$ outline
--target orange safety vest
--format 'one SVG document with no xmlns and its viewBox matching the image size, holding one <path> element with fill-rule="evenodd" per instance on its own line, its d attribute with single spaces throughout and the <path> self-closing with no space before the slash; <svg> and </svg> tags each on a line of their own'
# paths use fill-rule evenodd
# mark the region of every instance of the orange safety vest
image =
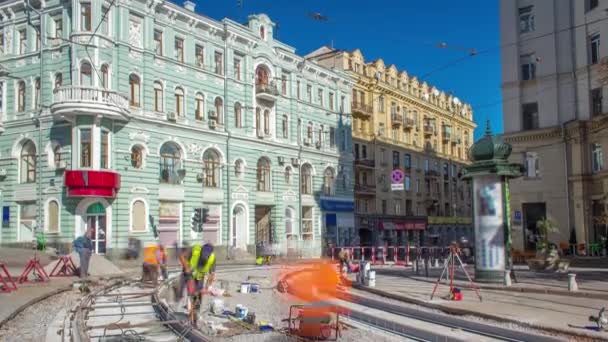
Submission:
<svg viewBox="0 0 608 342">
<path fill-rule="evenodd" d="M 144 252 L 143 261 L 145 264 L 158 265 L 158 261 L 157 259 L 156 252 L 159 248 L 160 247 L 156 246 L 145 247 Z"/>
</svg>

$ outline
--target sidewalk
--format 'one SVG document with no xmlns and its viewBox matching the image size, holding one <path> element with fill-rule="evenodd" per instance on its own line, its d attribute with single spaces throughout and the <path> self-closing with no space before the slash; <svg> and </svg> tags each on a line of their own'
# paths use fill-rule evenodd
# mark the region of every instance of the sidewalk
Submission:
<svg viewBox="0 0 608 342">
<path fill-rule="evenodd" d="M 450 301 L 443 298 L 448 294 L 449 286 L 444 281 L 438 288 L 433 300 L 429 300 L 435 283 L 431 281 L 423 281 L 399 275 L 389 275 L 376 268 L 376 288 L 368 288 L 357 286 L 355 288 L 391 298 L 437 309 L 457 315 L 471 315 L 504 322 L 518 323 L 559 332 L 589 336 L 597 338 L 608 339 L 608 333 L 597 333 L 583 327 L 595 325 L 587 320 L 590 315 L 597 315 L 599 310 L 603 307 L 608 307 L 608 300 L 600 300 L 591 298 L 577 297 L 559 295 L 500 291 L 494 290 L 481 290 L 482 302 L 480 302 L 473 290 L 468 288 L 461 288 L 463 295 L 463 301 Z"/>
</svg>

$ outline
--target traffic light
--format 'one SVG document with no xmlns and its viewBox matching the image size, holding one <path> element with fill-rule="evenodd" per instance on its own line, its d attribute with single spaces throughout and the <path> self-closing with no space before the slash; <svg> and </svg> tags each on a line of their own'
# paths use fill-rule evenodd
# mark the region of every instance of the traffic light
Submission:
<svg viewBox="0 0 608 342">
<path fill-rule="evenodd" d="M 193 231 L 198 232 L 202 232 L 203 214 L 202 216 L 203 213 L 201 208 L 195 208 L 191 218 L 191 226 Z"/>
<path fill-rule="evenodd" d="M 207 208 L 202 208 L 202 213 L 201 222 L 204 223 L 208 223 L 209 211 L 209 209 Z"/>
</svg>

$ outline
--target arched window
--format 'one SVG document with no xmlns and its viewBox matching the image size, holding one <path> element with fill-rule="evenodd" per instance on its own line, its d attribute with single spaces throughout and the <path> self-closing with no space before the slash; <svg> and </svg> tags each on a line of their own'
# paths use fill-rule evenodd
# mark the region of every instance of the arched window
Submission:
<svg viewBox="0 0 608 342">
<path fill-rule="evenodd" d="M 37 77 L 34 82 L 34 104 L 35 108 L 39 108 L 40 104 L 40 87 L 41 87 L 40 83 L 40 79 L 41 78 Z"/>
<path fill-rule="evenodd" d="M 36 148 L 34 144 L 30 139 L 23 144 L 21 151 L 21 183 L 34 183 L 36 180 Z"/>
<path fill-rule="evenodd" d="M 223 124 L 223 100 L 219 97 L 218 96 L 215 100 L 215 111 L 217 118 L 218 124 Z"/>
<path fill-rule="evenodd" d="M 181 167 L 181 162 L 182 156 L 181 151 L 178 145 L 172 142 L 168 142 L 163 144 L 160 151 L 160 179 L 161 183 L 178 184 L 182 181 L 179 173 L 182 172 Z"/>
<path fill-rule="evenodd" d="M 83 86 L 88 87 L 92 86 L 92 70 L 91 65 L 87 62 L 85 62 L 81 64 L 80 77 L 80 85 Z"/>
<path fill-rule="evenodd" d="M 263 157 L 258 160 L 257 167 L 257 191 L 270 192 L 271 190 L 271 168 L 269 160 Z"/>
<path fill-rule="evenodd" d="M 234 167 L 235 177 L 238 179 L 242 179 L 244 174 L 244 163 L 241 159 L 237 160 L 236 159 Z"/>
<path fill-rule="evenodd" d="M 18 112 L 22 112 L 25 111 L 25 100 L 26 94 L 25 96 L 26 90 L 26 86 L 24 81 L 20 81 L 18 85 L 18 102 L 17 106 L 18 108 Z"/>
<path fill-rule="evenodd" d="M 175 110 L 177 115 L 180 116 L 184 116 L 185 111 L 184 96 L 184 90 L 180 87 L 179 87 L 175 89 L 175 106 L 176 104 Z"/>
<path fill-rule="evenodd" d="M 335 178 L 333 169 L 328 167 L 325 171 L 324 176 L 324 194 L 325 196 L 329 196 L 333 195 L 334 185 Z"/>
<path fill-rule="evenodd" d="M 295 211 L 293 207 L 287 207 L 285 210 L 285 232 L 287 240 L 291 240 L 296 239 L 295 230 Z"/>
<path fill-rule="evenodd" d="M 132 167 L 138 169 L 142 168 L 143 164 L 143 159 L 144 151 L 143 147 L 139 145 L 136 145 L 131 148 L 131 163 Z"/>
<path fill-rule="evenodd" d="M 236 102 L 234 107 L 235 123 L 235 128 L 241 128 L 242 126 L 242 107 L 240 103 L 238 102 Z"/>
<path fill-rule="evenodd" d="M 203 120 L 204 116 L 204 95 L 201 93 L 197 93 L 196 96 L 196 108 L 195 119 L 199 121 Z"/>
<path fill-rule="evenodd" d="M 53 153 L 52 157 L 53 156 L 54 167 L 56 168 L 60 167 L 61 161 L 62 160 L 61 153 L 61 145 L 57 144 L 53 147 L 52 153 Z"/>
<path fill-rule="evenodd" d="M 269 135 L 270 133 L 270 112 L 268 109 L 264 111 L 264 133 L 265 135 Z"/>
<path fill-rule="evenodd" d="M 304 164 L 301 169 L 301 190 L 302 194 L 312 195 L 312 167 L 308 164 Z"/>
<path fill-rule="evenodd" d="M 141 86 L 140 79 L 137 75 L 133 74 L 132 73 L 129 77 L 130 89 L 130 105 L 134 107 L 139 107 L 141 106 L 140 97 L 141 93 L 140 86 Z"/>
<path fill-rule="evenodd" d="M 155 111 L 158 112 L 162 112 L 163 110 L 163 98 L 164 100 L 163 91 L 163 87 L 161 82 L 159 81 L 155 81 L 154 84 L 154 91 L 155 107 Z"/>
<path fill-rule="evenodd" d="M 131 212 L 131 232 L 146 232 L 146 220 L 147 222 L 146 206 L 143 200 L 136 200 L 132 203 Z"/>
<path fill-rule="evenodd" d="M 260 36 L 262 40 L 266 40 L 265 28 L 262 24 L 260 27 Z"/>
<path fill-rule="evenodd" d="M 285 181 L 287 185 L 291 185 L 292 181 L 292 177 L 293 171 L 290 165 L 285 168 Z"/>
<path fill-rule="evenodd" d="M 109 79 L 109 68 L 107 64 L 103 64 L 105 65 L 102 65 L 101 70 L 102 86 L 104 89 L 108 89 L 110 88 Z"/>
<path fill-rule="evenodd" d="M 204 171 L 204 187 L 210 187 L 215 188 L 219 187 L 220 179 L 220 160 L 219 155 L 216 151 L 212 149 L 208 149 L 203 155 Z"/>
<path fill-rule="evenodd" d="M 46 231 L 49 233 L 59 233 L 59 203 L 55 200 L 50 200 L 47 205 L 47 218 Z"/>
<path fill-rule="evenodd" d="M 267 86 L 269 83 L 269 72 L 268 70 L 265 66 L 261 65 L 256 68 L 256 86 Z"/>
<path fill-rule="evenodd" d="M 57 89 L 61 87 L 62 85 L 62 74 L 60 73 L 56 73 L 54 79 L 54 89 Z"/>
</svg>

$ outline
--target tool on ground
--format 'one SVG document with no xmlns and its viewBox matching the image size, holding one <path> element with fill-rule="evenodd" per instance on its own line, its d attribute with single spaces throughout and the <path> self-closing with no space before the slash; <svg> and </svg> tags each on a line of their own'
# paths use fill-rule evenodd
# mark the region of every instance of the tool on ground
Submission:
<svg viewBox="0 0 608 342">
<path fill-rule="evenodd" d="M 49 275 L 51 277 L 70 276 L 74 276 L 77 272 L 77 268 L 73 260 L 70 255 L 62 255 Z"/>
<path fill-rule="evenodd" d="M 460 250 L 455 246 L 449 246 L 449 254 L 444 263 L 443 269 L 439 277 L 436 282 L 431 295 L 430 299 L 432 300 L 439 285 L 446 271 L 448 274 L 450 284 L 449 297 L 452 300 L 462 300 L 462 294 L 459 289 L 456 289 L 454 285 L 455 269 L 455 264 L 457 260 L 461 268 L 466 275 L 471 285 L 474 290 L 480 301 L 482 301 L 479 289 L 472 279 L 469 274 L 466 270 L 462 261 L 459 256 Z"/>
<path fill-rule="evenodd" d="M 605 312 L 605 308 L 604 307 L 599 311 L 598 316 L 592 316 L 594 315 L 589 316 L 589 321 L 593 322 L 597 324 L 598 329 L 603 330 L 605 326 L 608 326 L 608 317 Z"/>
<path fill-rule="evenodd" d="M 18 283 L 23 283 L 28 281 L 29 274 L 32 272 L 34 273 L 34 276 L 37 281 L 49 281 L 50 279 L 48 275 L 44 269 L 41 265 L 39 260 L 36 255 L 35 257 L 29 260 L 24 270 L 18 279 Z"/>
<path fill-rule="evenodd" d="M 9 273 L 4 263 L 0 263 L 0 268 L 4 274 L 0 273 L 0 284 L 3 286 L 0 286 L 0 293 L 9 293 L 13 291 L 17 290 L 17 287 Z M 9 282 L 13 286 L 9 287 Z"/>
<path fill-rule="evenodd" d="M 335 308 L 327 305 L 318 306 L 292 305 L 289 310 L 288 327 L 288 333 L 305 338 L 323 340 L 337 340 L 340 335 L 340 330 L 339 314 Z"/>
</svg>

